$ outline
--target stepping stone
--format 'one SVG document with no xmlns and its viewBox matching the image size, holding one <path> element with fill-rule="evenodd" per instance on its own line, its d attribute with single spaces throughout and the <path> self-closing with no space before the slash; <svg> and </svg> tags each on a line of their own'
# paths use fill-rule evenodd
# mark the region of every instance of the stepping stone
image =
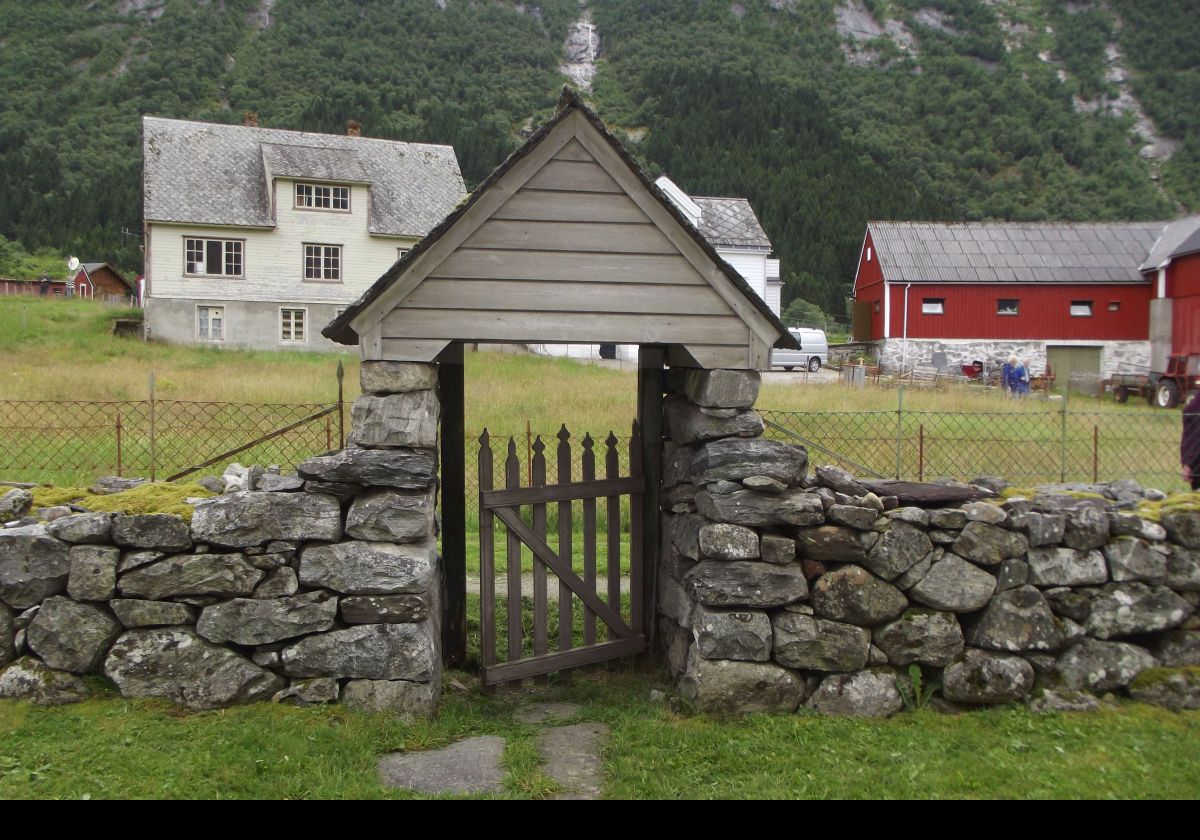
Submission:
<svg viewBox="0 0 1200 840">
<path fill-rule="evenodd" d="M 545 723 L 572 719 L 580 713 L 580 708 L 577 704 L 565 703 L 536 703 L 522 707 L 514 714 L 514 718 L 519 722 L 531 725 L 536 725 Z"/>
<path fill-rule="evenodd" d="M 587 800 L 599 798 L 603 782 L 601 770 L 601 748 L 611 732 L 606 725 L 596 722 L 586 722 L 573 725 L 555 727 L 547 730 L 538 738 L 538 750 L 543 763 L 543 770 L 547 776 L 567 790 L 553 798 L 571 800 Z"/>
<path fill-rule="evenodd" d="M 428 794 L 466 794 L 502 792 L 504 771 L 500 765 L 506 741 L 502 737 L 481 736 L 466 739 L 443 749 L 430 751 L 389 753 L 380 759 L 377 770 L 381 781 L 387 787 L 402 788 Z"/>
</svg>

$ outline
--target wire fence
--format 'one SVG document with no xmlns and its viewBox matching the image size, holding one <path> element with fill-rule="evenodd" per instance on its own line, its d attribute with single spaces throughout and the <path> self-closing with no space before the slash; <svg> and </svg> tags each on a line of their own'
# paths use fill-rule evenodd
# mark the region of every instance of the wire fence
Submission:
<svg viewBox="0 0 1200 840">
<path fill-rule="evenodd" d="M 999 476 L 1018 486 L 1046 483 L 1073 482 L 1094 483 L 1128 478 L 1167 491 L 1185 489 L 1178 465 L 1182 415 L 1177 411 L 1071 411 L 1066 400 L 1056 405 L 1047 402 L 1045 409 L 1005 412 L 942 412 L 895 410 L 847 412 L 801 412 L 762 411 L 769 437 L 807 445 L 811 465 L 836 465 L 859 475 L 919 481 L 946 479 L 970 480 L 982 476 Z"/>
</svg>

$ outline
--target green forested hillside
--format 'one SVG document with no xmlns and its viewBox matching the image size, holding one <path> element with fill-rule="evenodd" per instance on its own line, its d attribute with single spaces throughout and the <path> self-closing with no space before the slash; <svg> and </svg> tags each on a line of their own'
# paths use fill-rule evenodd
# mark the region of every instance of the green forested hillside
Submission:
<svg viewBox="0 0 1200 840">
<path fill-rule="evenodd" d="M 1143 219 L 1168 217 L 1200 205 L 1200 2 L 1003 0 L 746 0 L 592 0 L 586 4 L 604 42 L 593 98 L 602 116 L 631 137 L 631 146 L 652 173 L 665 172 L 694 194 L 749 196 L 784 262 L 788 299 L 802 296 L 839 315 L 867 218 Z M 352 117 L 372 136 L 452 143 L 469 184 L 475 184 L 519 142 L 521 130 L 548 117 L 563 79 L 558 70 L 568 26 L 581 12 L 577 0 L 91 0 L 0 0 L 0 234 L 31 252 L 44 247 L 140 269 L 140 114 L 235 122 L 254 110 L 266 126 L 340 132 Z M 1162 134 L 1182 143 L 1169 161 L 1143 159 L 1130 132 L 1134 117 L 1093 115 L 1086 104 L 1115 99 L 1131 91 Z M 851 37 L 835 26 L 851 5 L 907 34 Z M 1112 48 L 1130 74 L 1126 85 L 1113 70 Z"/>
</svg>

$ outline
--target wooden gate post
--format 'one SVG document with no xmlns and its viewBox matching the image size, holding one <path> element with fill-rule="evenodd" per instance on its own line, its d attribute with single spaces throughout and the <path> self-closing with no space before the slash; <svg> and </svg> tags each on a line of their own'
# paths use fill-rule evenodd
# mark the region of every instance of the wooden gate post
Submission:
<svg viewBox="0 0 1200 840">
<path fill-rule="evenodd" d="M 655 650 L 657 623 L 655 619 L 657 604 L 657 573 L 661 551 L 660 540 L 661 523 L 660 494 L 662 476 L 663 404 L 666 352 L 663 347 L 639 346 L 637 418 L 641 429 L 644 482 L 642 544 L 642 626 L 648 650 Z"/>
<path fill-rule="evenodd" d="M 441 405 L 440 452 L 441 465 L 442 569 L 444 584 L 444 596 L 442 630 L 443 657 L 447 665 L 458 666 L 465 661 L 467 648 L 466 593 L 465 421 L 464 361 L 462 344 L 453 343 L 439 356 L 438 377 L 439 397 Z"/>
</svg>

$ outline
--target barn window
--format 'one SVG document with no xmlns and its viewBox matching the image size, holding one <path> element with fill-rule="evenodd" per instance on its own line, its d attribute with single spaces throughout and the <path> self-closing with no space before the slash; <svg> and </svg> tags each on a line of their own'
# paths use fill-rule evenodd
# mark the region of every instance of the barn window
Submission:
<svg viewBox="0 0 1200 840">
<path fill-rule="evenodd" d="M 296 183 L 295 188 L 295 207 L 302 209 L 326 209 L 346 212 L 350 210 L 349 199 L 349 188 L 342 186 L 331 186 L 302 183 Z"/>
<path fill-rule="evenodd" d="M 342 268 L 341 245 L 331 245 L 304 244 L 304 280 L 311 281 L 341 282 L 342 277 L 341 266 Z"/>
<path fill-rule="evenodd" d="M 244 242 L 239 240 L 185 238 L 185 274 L 195 276 L 214 276 L 243 277 L 243 256 Z"/>
<path fill-rule="evenodd" d="M 1108 311 L 1112 312 L 1116 312 L 1120 310 L 1120 301 L 1110 301 L 1108 305 Z"/>
<path fill-rule="evenodd" d="M 922 314 L 929 315 L 940 315 L 944 314 L 944 299 L 936 298 L 925 298 L 922 302 Z"/>
<path fill-rule="evenodd" d="M 872 259 L 872 248 L 869 246 L 866 250 L 866 261 L 871 263 Z"/>
<path fill-rule="evenodd" d="M 1008 316 L 1015 316 L 1019 314 L 1019 299 L 997 299 L 997 315 Z"/>
<path fill-rule="evenodd" d="M 196 336 L 198 340 L 207 341 L 224 341 L 223 323 L 224 319 L 224 307 L 199 306 L 197 310 Z"/>
<path fill-rule="evenodd" d="M 1073 317 L 1091 317 L 1093 313 L 1093 302 L 1090 300 L 1077 300 L 1070 303 L 1070 315 Z"/>
<path fill-rule="evenodd" d="M 306 309 L 291 309 L 285 308 L 280 310 L 281 314 L 280 331 L 280 342 L 301 343 L 306 342 Z"/>
<path fill-rule="evenodd" d="M 880 301 L 874 301 L 873 306 L 873 312 L 878 314 L 881 310 L 881 306 Z"/>
</svg>

